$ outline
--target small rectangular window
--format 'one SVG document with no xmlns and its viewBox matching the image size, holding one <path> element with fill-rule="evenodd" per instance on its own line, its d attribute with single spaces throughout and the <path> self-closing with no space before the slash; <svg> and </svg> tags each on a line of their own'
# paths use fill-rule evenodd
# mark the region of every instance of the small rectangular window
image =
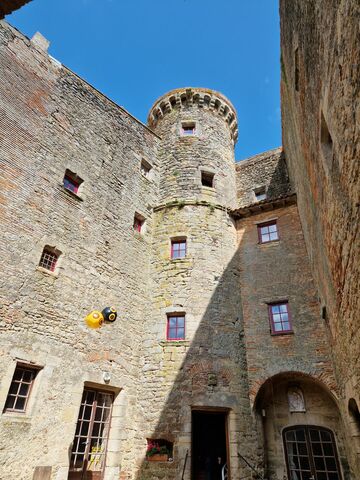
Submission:
<svg viewBox="0 0 360 480">
<path fill-rule="evenodd" d="M 270 322 L 271 328 L 271 334 L 280 334 L 285 333 L 292 332 L 292 328 L 290 318 L 290 314 L 288 304 L 287 302 L 282 302 L 280 303 L 268 304 Z"/>
<path fill-rule="evenodd" d="M 32 385 L 37 374 L 40 369 L 37 367 L 29 366 L 17 365 L 13 376 L 9 391 L 7 396 L 5 405 L 4 412 L 25 412 L 31 389 Z"/>
<path fill-rule="evenodd" d="M 267 197 L 266 193 L 266 189 L 264 185 L 263 187 L 261 187 L 254 189 L 254 192 L 256 200 L 257 201 L 265 200 Z"/>
<path fill-rule="evenodd" d="M 278 240 L 279 239 L 277 225 L 276 221 L 271 221 L 273 222 L 269 222 L 263 223 L 258 225 L 258 229 L 259 243 L 266 243 Z"/>
<path fill-rule="evenodd" d="M 40 260 L 39 265 L 39 267 L 43 268 L 52 272 L 54 272 L 56 267 L 57 262 L 60 255 L 60 252 L 52 247 L 48 246 L 44 247 Z"/>
<path fill-rule="evenodd" d="M 182 124 L 182 135 L 187 136 L 195 135 L 196 128 L 195 127 L 195 123 L 193 122 L 185 122 L 183 123 Z"/>
<path fill-rule="evenodd" d="M 186 255 L 186 239 L 181 239 L 183 240 L 172 240 L 171 243 L 171 258 L 173 259 L 177 259 L 184 258 Z"/>
<path fill-rule="evenodd" d="M 215 174 L 210 172 L 205 171 L 201 171 L 201 182 L 202 186 L 208 187 L 210 188 L 214 188 L 214 178 Z"/>
<path fill-rule="evenodd" d="M 185 315 L 183 314 L 177 314 L 173 315 L 168 315 L 167 320 L 167 340 L 184 340 L 185 338 Z"/>
<path fill-rule="evenodd" d="M 133 227 L 135 231 L 139 233 L 143 233 L 144 225 L 145 221 L 144 217 L 137 213 L 136 213 L 134 217 Z"/>
<path fill-rule="evenodd" d="M 294 53 L 295 73 L 294 71 L 295 83 L 295 90 L 298 91 L 299 91 L 299 73 L 300 75 L 299 68 L 299 54 L 298 49 L 297 47 Z"/>
<path fill-rule="evenodd" d="M 149 178 L 152 167 L 145 159 L 142 159 L 140 169 L 142 174 L 147 178 Z"/>
<path fill-rule="evenodd" d="M 78 191 L 80 186 L 83 182 L 83 181 L 79 176 L 67 169 L 66 169 L 63 181 L 64 188 L 70 191 L 75 194 L 78 194 Z"/>
</svg>

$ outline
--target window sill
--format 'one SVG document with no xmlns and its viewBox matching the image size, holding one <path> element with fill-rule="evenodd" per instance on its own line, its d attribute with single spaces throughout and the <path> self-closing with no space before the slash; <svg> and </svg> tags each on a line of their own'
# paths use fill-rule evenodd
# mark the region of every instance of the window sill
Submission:
<svg viewBox="0 0 360 480">
<path fill-rule="evenodd" d="M 163 347 L 170 346 L 190 346 L 190 341 L 186 340 L 165 340 L 159 342 L 159 345 Z"/>
<path fill-rule="evenodd" d="M 18 412 L 4 412 L 2 415 L 2 419 L 11 422 L 28 424 L 31 423 L 31 419 L 32 420 L 30 416 L 26 415 L 26 413 Z"/>
<path fill-rule="evenodd" d="M 258 246 L 275 245 L 280 243 L 280 239 L 276 239 L 278 240 L 273 240 L 266 242 L 258 242 L 257 244 Z"/>
<path fill-rule="evenodd" d="M 61 184 L 62 191 L 69 195 L 70 196 L 78 201 L 82 202 L 84 201 L 82 197 L 81 197 L 76 193 L 73 192 L 69 189 L 68 189 L 62 185 Z"/>
<path fill-rule="evenodd" d="M 37 265 L 36 270 L 42 273 L 50 276 L 53 277 L 57 278 L 59 275 L 59 273 L 55 271 L 56 272 L 51 271 Z"/>
<path fill-rule="evenodd" d="M 290 331 L 273 332 L 270 332 L 270 334 L 271 336 L 276 337 L 286 335 L 293 335 L 294 333 L 294 331 L 292 330 Z"/>
</svg>

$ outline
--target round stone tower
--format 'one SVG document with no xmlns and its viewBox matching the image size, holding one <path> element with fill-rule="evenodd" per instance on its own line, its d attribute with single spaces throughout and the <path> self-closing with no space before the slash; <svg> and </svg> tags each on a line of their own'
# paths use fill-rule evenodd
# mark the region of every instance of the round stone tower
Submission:
<svg viewBox="0 0 360 480">
<path fill-rule="evenodd" d="M 220 204 L 229 207 L 234 206 L 236 196 L 235 181 L 234 148 L 238 133 L 236 112 L 230 101 L 220 93 L 205 88 L 184 88 L 170 91 L 155 102 L 149 113 L 148 124 L 162 139 L 161 164 L 160 200 L 166 202 L 174 200 L 202 200 Z"/>
<path fill-rule="evenodd" d="M 174 461 L 164 466 L 149 462 L 143 464 L 145 475 L 173 480 L 181 477 L 184 468 L 184 480 L 191 479 L 191 470 L 200 472 L 202 467 L 195 458 L 202 458 L 202 453 L 196 450 L 201 445 L 216 443 L 221 464 L 227 463 L 234 480 L 243 474 L 239 465 L 236 442 L 229 442 L 229 438 L 238 438 L 239 431 L 251 437 L 251 419 L 245 375 L 245 349 L 243 344 L 239 276 L 236 228 L 229 211 L 236 201 L 234 146 L 237 136 L 237 123 L 235 109 L 224 96 L 216 92 L 200 88 L 186 88 L 171 91 L 156 102 L 149 113 L 149 125 L 161 137 L 158 163 L 160 172 L 159 201 L 154 208 L 151 231 L 153 246 L 151 269 L 152 310 L 146 317 L 147 340 L 144 345 L 143 366 L 143 422 L 146 439 L 167 441 L 172 445 L 171 452 Z M 208 409 L 214 413 L 228 437 L 227 442 L 224 434 L 218 443 L 196 431 L 196 425 L 203 420 L 202 413 Z M 193 444 L 191 438 L 192 432 L 200 438 Z"/>
</svg>

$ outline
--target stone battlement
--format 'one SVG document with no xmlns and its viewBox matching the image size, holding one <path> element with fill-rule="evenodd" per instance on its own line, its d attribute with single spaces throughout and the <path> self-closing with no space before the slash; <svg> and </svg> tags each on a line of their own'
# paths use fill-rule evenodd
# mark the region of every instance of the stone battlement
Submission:
<svg viewBox="0 0 360 480">
<path fill-rule="evenodd" d="M 229 125 L 232 139 L 235 145 L 238 137 L 238 126 L 236 110 L 232 104 L 225 96 L 220 93 L 210 89 L 189 87 L 172 90 L 161 97 L 156 101 L 150 110 L 148 117 L 148 123 L 151 128 L 155 127 L 159 119 L 176 108 L 184 108 L 190 105 L 197 104 L 201 108 L 206 108 L 217 113 L 224 118 L 225 122 Z"/>
</svg>

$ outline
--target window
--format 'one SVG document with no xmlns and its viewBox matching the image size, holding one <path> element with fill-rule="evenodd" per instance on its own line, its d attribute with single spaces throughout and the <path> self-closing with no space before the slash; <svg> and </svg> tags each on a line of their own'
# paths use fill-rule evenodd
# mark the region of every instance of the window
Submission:
<svg viewBox="0 0 360 480">
<path fill-rule="evenodd" d="M 257 201 L 265 200 L 267 197 L 266 193 L 266 189 L 265 186 L 264 186 L 254 189 L 254 192 L 256 200 Z"/>
<path fill-rule="evenodd" d="M 93 389 L 84 389 L 72 448 L 69 472 L 78 472 L 73 474 L 68 478 L 100 479 L 104 470 L 108 442 L 113 401 L 114 396 L 112 392 L 104 392 Z"/>
<path fill-rule="evenodd" d="M 172 240 L 171 243 L 171 258 L 173 259 L 177 259 L 184 258 L 186 255 L 186 239 L 181 239 L 183 240 Z"/>
<path fill-rule="evenodd" d="M 31 389 L 32 385 L 37 374 L 39 370 L 39 367 L 27 366 L 18 364 L 15 369 L 8 395 L 7 396 L 5 405 L 4 412 L 25 412 Z"/>
<path fill-rule="evenodd" d="M 193 122 L 185 122 L 183 123 L 182 124 L 182 135 L 187 136 L 195 135 L 196 128 L 195 127 L 195 123 Z"/>
<path fill-rule="evenodd" d="M 210 172 L 205 171 L 201 171 L 201 182 L 202 186 L 208 187 L 210 188 L 214 188 L 214 178 L 215 174 Z"/>
<path fill-rule="evenodd" d="M 139 233 L 143 233 L 145 220 L 144 217 L 137 213 L 135 213 L 133 227 L 135 231 Z"/>
<path fill-rule="evenodd" d="M 285 333 L 292 332 L 292 329 L 290 321 L 290 314 L 288 304 L 287 302 L 268 304 L 270 322 L 271 328 L 271 334 L 280 334 Z"/>
<path fill-rule="evenodd" d="M 63 184 L 65 189 L 70 191 L 75 194 L 78 194 L 78 191 L 80 186 L 83 181 L 79 176 L 67 169 L 65 172 L 65 175 L 63 180 Z"/>
<path fill-rule="evenodd" d="M 147 178 L 149 178 L 152 167 L 145 159 L 142 159 L 140 169 L 142 174 Z"/>
<path fill-rule="evenodd" d="M 168 315 L 167 322 L 167 340 L 181 340 L 185 339 L 185 315 L 183 314 L 177 314 L 173 315 Z"/>
<path fill-rule="evenodd" d="M 295 80 L 295 90 L 298 91 L 299 91 L 299 55 L 298 49 L 297 47 L 294 53 L 295 65 L 295 76 L 294 74 Z"/>
<path fill-rule="evenodd" d="M 39 267 L 43 268 L 52 272 L 54 272 L 56 267 L 57 262 L 60 255 L 60 252 L 49 246 L 45 246 L 40 259 L 39 266 Z"/>
<path fill-rule="evenodd" d="M 263 223 L 258 225 L 258 229 L 259 243 L 265 243 L 278 240 L 279 239 L 276 220 L 271 222 L 269 222 Z"/>
<path fill-rule="evenodd" d="M 342 477 L 340 471 L 335 441 L 333 434 L 330 430 L 322 427 L 306 425 L 308 426 L 296 426 L 284 429 L 283 437 L 287 468 L 288 474 L 288 478 L 294 479 L 341 480 Z"/>
</svg>

